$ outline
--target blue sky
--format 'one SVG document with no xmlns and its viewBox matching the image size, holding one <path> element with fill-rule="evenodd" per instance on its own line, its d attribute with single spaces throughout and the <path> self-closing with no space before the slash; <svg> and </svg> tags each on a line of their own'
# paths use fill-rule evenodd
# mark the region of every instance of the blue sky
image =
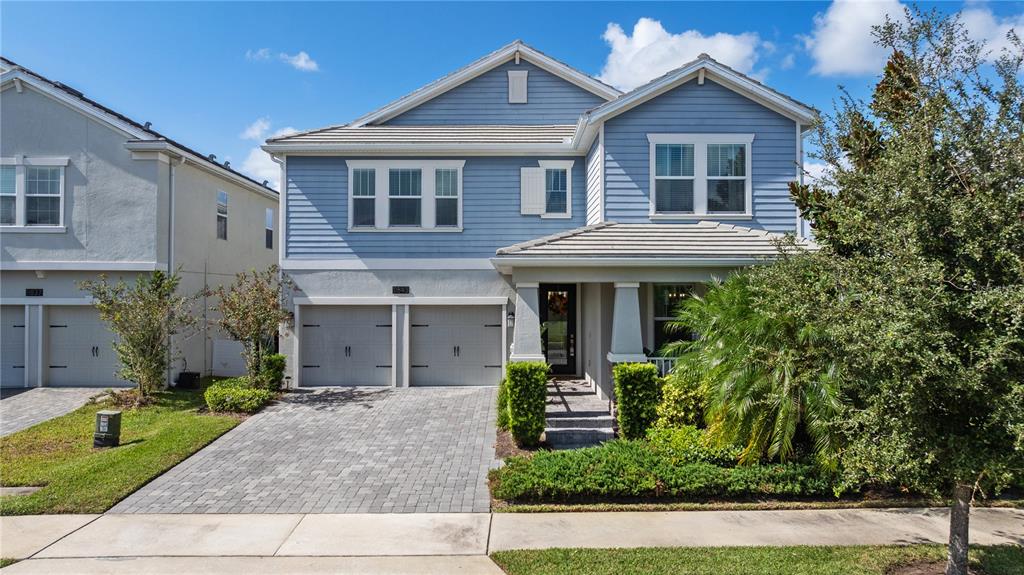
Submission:
<svg viewBox="0 0 1024 575">
<path fill-rule="evenodd" d="M 386 103 L 517 38 L 577 68 L 626 89 L 706 52 L 786 93 L 827 111 L 841 84 L 859 96 L 867 93 L 882 55 L 870 43 L 870 25 L 901 9 L 898 0 L 875 2 L 579 3 L 206 3 L 0 3 L 0 53 L 14 61 L 85 92 L 90 97 L 206 153 L 213 153 L 260 178 L 275 178 L 276 170 L 255 148 L 261 139 L 287 128 L 304 129 L 345 122 Z M 964 10 L 972 34 L 997 46 L 1008 27 L 1024 30 L 1024 2 L 972 3 L 921 4 L 948 12 Z"/>
</svg>

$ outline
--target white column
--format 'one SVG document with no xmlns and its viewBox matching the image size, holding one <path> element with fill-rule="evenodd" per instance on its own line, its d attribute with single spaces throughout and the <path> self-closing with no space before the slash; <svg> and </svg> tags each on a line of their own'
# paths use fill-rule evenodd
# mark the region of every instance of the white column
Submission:
<svg viewBox="0 0 1024 575">
<path fill-rule="evenodd" d="M 611 347 L 606 359 L 612 363 L 635 362 L 646 362 L 647 358 L 643 351 L 643 347 L 640 316 L 639 293 L 640 283 L 614 283 L 615 293 L 613 307 Z"/>
<path fill-rule="evenodd" d="M 539 315 L 539 283 L 516 283 L 517 296 L 515 310 L 515 318 L 512 353 L 509 360 L 513 362 L 534 361 L 546 361 L 542 348 Z"/>
</svg>

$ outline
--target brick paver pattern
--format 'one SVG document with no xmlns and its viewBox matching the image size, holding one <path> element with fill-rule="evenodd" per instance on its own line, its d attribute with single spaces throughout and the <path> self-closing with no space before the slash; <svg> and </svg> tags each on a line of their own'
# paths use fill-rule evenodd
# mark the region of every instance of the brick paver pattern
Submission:
<svg viewBox="0 0 1024 575">
<path fill-rule="evenodd" d="M 490 502 L 485 477 L 494 460 L 495 428 L 494 387 L 386 388 L 343 388 L 299 389 L 251 418 L 112 508 L 110 513 L 373 513 L 488 512 Z"/>
<path fill-rule="evenodd" d="M 104 389 L 94 388 L 34 388 L 26 390 L 3 390 L 0 401 L 0 436 L 5 436 L 73 411 L 86 403 L 94 396 L 103 393 Z"/>
</svg>

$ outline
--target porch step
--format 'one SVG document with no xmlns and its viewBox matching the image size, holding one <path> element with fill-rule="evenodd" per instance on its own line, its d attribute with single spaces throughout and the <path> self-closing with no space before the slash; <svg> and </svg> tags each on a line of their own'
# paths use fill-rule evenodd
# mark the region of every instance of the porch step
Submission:
<svg viewBox="0 0 1024 575">
<path fill-rule="evenodd" d="M 558 379 L 549 382 L 546 404 L 546 424 L 545 435 L 546 441 L 553 449 L 569 449 L 594 446 L 614 438 L 615 421 L 611 414 L 609 401 L 598 398 L 592 386 L 581 380 Z"/>
<path fill-rule="evenodd" d="M 547 418 L 547 429 L 554 429 L 576 428 L 597 429 L 612 429 L 614 426 L 614 420 L 610 414 L 605 412 L 595 415 L 585 415 L 578 413 L 566 413 L 553 415 L 549 414 Z"/>
<path fill-rule="evenodd" d="M 594 446 L 606 441 L 613 439 L 615 435 L 613 428 L 552 428 L 550 427 L 545 430 L 545 438 L 547 443 L 556 449 L 563 449 L 569 446 L 574 447 Z"/>
<path fill-rule="evenodd" d="M 589 418 L 611 417 L 609 411 L 605 407 L 600 409 L 586 410 L 581 411 L 577 410 L 571 411 L 554 411 L 548 410 L 546 413 L 546 417 L 549 422 L 560 419 Z"/>
</svg>

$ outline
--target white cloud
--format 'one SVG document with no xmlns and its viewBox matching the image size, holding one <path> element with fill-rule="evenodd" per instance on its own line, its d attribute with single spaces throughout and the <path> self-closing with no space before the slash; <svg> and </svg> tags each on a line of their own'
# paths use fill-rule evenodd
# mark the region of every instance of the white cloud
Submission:
<svg viewBox="0 0 1024 575">
<path fill-rule="evenodd" d="M 270 135 L 270 138 L 276 138 L 293 134 L 299 131 L 293 127 L 284 127 L 277 130 Z"/>
<path fill-rule="evenodd" d="M 269 118 L 262 117 L 257 119 L 242 132 L 239 137 L 248 140 L 263 140 L 265 134 L 270 127 L 270 123 Z"/>
<path fill-rule="evenodd" d="M 779 65 L 781 70 L 788 70 L 793 68 L 795 64 L 795 55 L 792 53 L 788 53 L 782 60 Z"/>
<path fill-rule="evenodd" d="M 749 32 L 738 34 L 717 33 L 707 36 L 696 30 L 688 30 L 675 35 L 667 32 L 659 21 L 647 17 L 638 19 L 633 28 L 632 35 L 627 35 L 618 23 L 609 23 L 603 37 L 611 49 L 599 78 L 603 81 L 623 90 L 632 89 L 696 58 L 702 53 L 706 53 L 717 60 L 744 73 L 751 73 L 757 61 L 759 49 L 764 45 L 757 33 Z"/>
<path fill-rule="evenodd" d="M 880 72 L 888 55 L 887 50 L 876 44 L 871 27 L 883 24 L 887 16 L 894 20 L 904 20 L 904 6 L 897 0 L 877 0 L 864 2 L 852 0 L 835 0 L 824 14 L 817 14 L 814 19 L 814 29 L 810 36 L 804 38 L 805 45 L 815 62 L 811 72 L 824 76 L 841 75 L 858 75 Z"/>
<path fill-rule="evenodd" d="M 961 11 L 961 20 L 969 35 L 975 40 L 984 43 L 990 59 L 994 59 L 1000 55 L 1003 49 L 1012 48 L 1012 46 L 1007 38 L 1007 33 L 1013 28 L 1019 36 L 1024 36 L 1024 12 L 1004 18 L 998 18 L 985 6 L 972 5 Z"/>
<path fill-rule="evenodd" d="M 314 72 L 319 70 L 317 62 L 310 57 L 305 51 L 301 51 L 294 55 L 290 55 L 283 52 L 279 55 L 280 59 L 290 65 L 294 68 L 301 71 Z"/>
<path fill-rule="evenodd" d="M 246 50 L 246 60 L 253 61 L 268 60 L 271 56 L 270 50 L 267 48 L 261 48 L 257 50 Z"/>
<path fill-rule="evenodd" d="M 829 165 L 823 162 L 809 161 L 805 161 L 803 167 L 805 174 L 804 179 L 805 183 L 814 183 L 821 179 L 826 173 Z"/>
</svg>

